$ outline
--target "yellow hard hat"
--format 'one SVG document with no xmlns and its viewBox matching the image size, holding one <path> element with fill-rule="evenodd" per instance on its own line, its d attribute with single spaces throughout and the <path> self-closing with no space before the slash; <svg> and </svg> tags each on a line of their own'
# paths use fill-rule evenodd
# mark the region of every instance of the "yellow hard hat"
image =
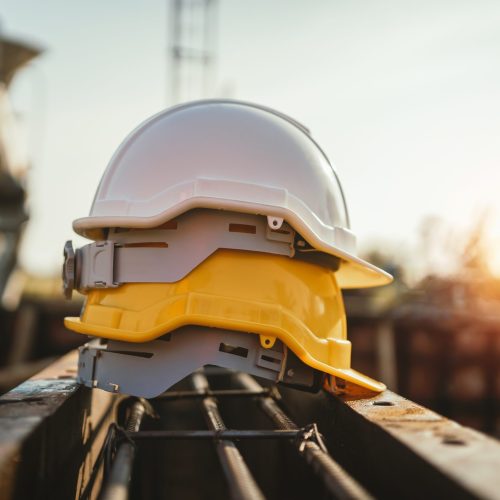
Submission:
<svg viewBox="0 0 500 500">
<path fill-rule="evenodd" d="M 351 344 L 346 337 L 346 321 L 342 296 L 333 271 L 313 263 L 294 260 L 285 256 L 233 250 L 218 250 L 185 277 L 174 283 L 129 283 L 113 289 L 93 289 L 88 292 L 81 318 L 65 318 L 65 325 L 69 329 L 82 334 L 129 342 L 148 342 L 186 325 L 196 325 L 259 334 L 262 347 L 271 348 L 277 337 L 306 364 L 311 367 L 374 391 L 384 391 L 385 385 L 350 369 Z"/>
</svg>

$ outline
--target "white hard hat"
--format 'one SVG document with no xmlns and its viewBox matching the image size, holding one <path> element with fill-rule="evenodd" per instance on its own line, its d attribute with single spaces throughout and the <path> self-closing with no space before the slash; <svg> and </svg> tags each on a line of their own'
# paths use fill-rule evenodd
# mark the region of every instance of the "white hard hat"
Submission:
<svg viewBox="0 0 500 500">
<path fill-rule="evenodd" d="M 268 108 L 243 102 L 227 100 L 205 100 L 180 105 L 157 114 L 142 124 L 125 139 L 111 160 L 100 182 L 89 216 L 75 220 L 73 227 L 76 232 L 92 239 L 105 239 L 103 229 L 115 227 L 134 228 L 154 228 L 192 209 L 207 208 L 266 215 L 272 228 L 278 229 L 285 219 L 314 249 L 339 257 L 342 261 L 336 277 L 342 288 L 370 287 L 389 283 L 392 279 L 389 274 L 356 256 L 355 238 L 350 229 L 345 201 L 337 174 L 324 153 L 312 138 L 307 129 L 289 117 Z"/>
</svg>

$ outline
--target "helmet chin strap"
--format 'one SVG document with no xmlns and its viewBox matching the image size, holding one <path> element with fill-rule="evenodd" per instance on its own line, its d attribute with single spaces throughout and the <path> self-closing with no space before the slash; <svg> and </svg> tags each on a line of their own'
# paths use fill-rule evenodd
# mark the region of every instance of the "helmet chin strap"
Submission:
<svg viewBox="0 0 500 500">
<path fill-rule="evenodd" d="M 80 348 L 79 352 L 78 375 L 79 382 L 89 387 L 96 387 L 109 392 L 114 392 L 149 398 L 155 397 L 198 369 L 206 365 L 212 365 L 244 372 L 276 382 L 280 382 L 307 390 L 319 390 L 323 378 L 320 373 L 304 364 L 278 340 L 269 350 L 260 345 L 259 336 L 240 332 L 192 326 L 184 327 L 154 341 L 141 344 L 116 341 L 103 342 L 103 339 L 95 339 Z"/>
</svg>

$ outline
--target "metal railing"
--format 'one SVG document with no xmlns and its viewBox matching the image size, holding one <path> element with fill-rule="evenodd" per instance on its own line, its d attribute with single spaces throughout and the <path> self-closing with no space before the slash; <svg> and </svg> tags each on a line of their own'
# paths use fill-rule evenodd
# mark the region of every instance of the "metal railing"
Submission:
<svg viewBox="0 0 500 500">
<path fill-rule="evenodd" d="M 276 402 L 279 392 L 262 388 L 249 374 L 237 373 L 233 379 L 240 388 L 230 388 L 222 390 L 212 390 L 207 377 L 201 370 L 191 376 L 192 391 L 167 392 L 157 399 L 162 400 L 199 399 L 208 430 L 140 430 L 142 418 L 147 412 L 144 402 L 131 397 L 129 413 L 123 428 L 115 429 L 114 435 L 120 444 L 107 440 L 106 447 L 115 448 L 114 457 L 109 472 L 104 475 L 99 500 L 127 500 L 135 454 L 135 447 L 134 443 L 147 440 L 164 441 L 167 447 L 170 440 L 212 440 L 225 477 L 231 499 L 262 500 L 266 497 L 236 445 L 241 440 L 277 439 L 290 441 L 290 453 L 298 453 L 312 469 L 318 479 L 322 482 L 329 497 L 345 500 L 352 499 L 365 500 L 373 497 L 329 455 L 316 425 L 312 423 L 300 429 Z M 218 405 L 218 398 L 242 398 L 251 397 L 277 428 L 268 430 L 235 430 L 227 428 Z"/>
</svg>

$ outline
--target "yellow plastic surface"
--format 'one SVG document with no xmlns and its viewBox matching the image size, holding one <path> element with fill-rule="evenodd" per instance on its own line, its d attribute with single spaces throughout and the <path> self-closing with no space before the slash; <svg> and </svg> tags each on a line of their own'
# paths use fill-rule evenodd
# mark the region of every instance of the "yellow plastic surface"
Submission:
<svg viewBox="0 0 500 500">
<path fill-rule="evenodd" d="M 384 385 L 350 369 L 351 345 L 346 338 L 346 322 L 342 296 L 336 281 L 335 273 L 318 265 L 281 256 L 241 251 L 219 250 L 192 271 L 189 275 L 175 283 L 138 283 L 126 284 L 114 289 L 95 289 L 89 292 L 81 318 L 65 318 L 65 326 L 71 330 L 87 335 L 130 342 L 148 342 L 182 326 L 195 325 L 242 331 L 280 339 L 306 364 L 321 371 L 334 375 L 376 391 L 384 390 Z"/>
</svg>

